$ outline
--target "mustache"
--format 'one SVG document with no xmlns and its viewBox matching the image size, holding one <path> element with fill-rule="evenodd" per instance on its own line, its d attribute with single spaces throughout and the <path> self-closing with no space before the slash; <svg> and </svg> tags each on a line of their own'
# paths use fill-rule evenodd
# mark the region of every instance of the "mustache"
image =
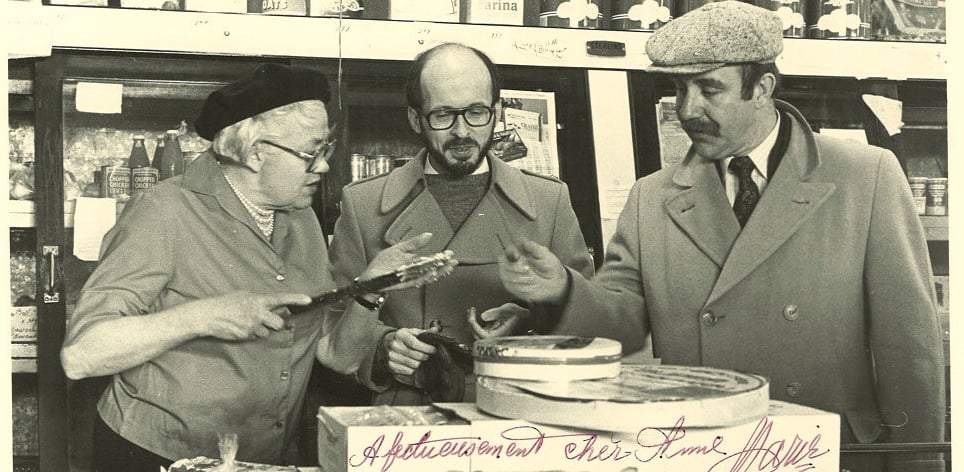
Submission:
<svg viewBox="0 0 964 472">
<path fill-rule="evenodd" d="M 719 125 L 711 120 L 707 120 L 703 121 L 698 118 L 688 120 L 680 122 L 682 127 L 688 133 L 697 132 L 695 133 L 707 134 L 715 136 L 719 136 Z"/>
<path fill-rule="evenodd" d="M 471 138 L 456 138 L 448 141 L 444 143 L 443 147 L 443 151 L 447 150 L 452 147 L 472 145 L 478 147 L 480 146 L 477 141 Z"/>
</svg>

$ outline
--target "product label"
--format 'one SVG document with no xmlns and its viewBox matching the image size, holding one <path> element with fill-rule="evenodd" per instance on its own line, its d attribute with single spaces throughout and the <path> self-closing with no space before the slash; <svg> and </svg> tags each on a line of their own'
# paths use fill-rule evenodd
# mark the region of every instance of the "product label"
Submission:
<svg viewBox="0 0 964 472">
<path fill-rule="evenodd" d="M 305 0 L 263 0 L 261 13 L 266 14 L 289 15 L 303 16 L 307 14 Z"/>
<path fill-rule="evenodd" d="M 135 194 L 148 189 L 157 183 L 159 173 L 157 169 L 150 167 L 140 167 L 132 170 L 131 175 L 131 190 L 133 194 Z"/>
<path fill-rule="evenodd" d="M 434 21 L 459 23 L 460 0 L 392 0 L 390 3 L 390 19 L 401 20 Z"/>
<path fill-rule="evenodd" d="M 130 194 L 131 174 L 129 168 L 121 166 L 103 166 L 101 172 L 102 186 L 101 184 L 102 197 L 115 198 L 128 197 Z"/>
<path fill-rule="evenodd" d="M 468 23 L 485 24 L 524 25 L 524 2 L 521 0 L 470 0 L 468 7 L 467 19 Z"/>
</svg>

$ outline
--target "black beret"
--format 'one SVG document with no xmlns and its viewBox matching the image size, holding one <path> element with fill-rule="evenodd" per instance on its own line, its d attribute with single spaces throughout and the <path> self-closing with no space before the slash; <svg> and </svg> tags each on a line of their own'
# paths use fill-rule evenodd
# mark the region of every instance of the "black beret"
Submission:
<svg viewBox="0 0 964 472">
<path fill-rule="evenodd" d="M 243 120 L 278 107 L 305 100 L 320 100 L 327 103 L 330 98 L 330 90 L 326 79 L 321 73 L 310 69 L 295 67 L 274 63 L 268 63 L 260 66 L 251 74 L 231 83 L 209 95 L 205 102 L 202 110 L 195 122 L 195 128 L 199 136 L 208 140 L 213 140 L 215 134 L 225 128 Z"/>
</svg>

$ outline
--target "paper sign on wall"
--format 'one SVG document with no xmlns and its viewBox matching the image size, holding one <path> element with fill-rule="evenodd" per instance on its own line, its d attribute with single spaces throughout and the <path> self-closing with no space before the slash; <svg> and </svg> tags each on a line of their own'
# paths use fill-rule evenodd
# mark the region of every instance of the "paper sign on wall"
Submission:
<svg viewBox="0 0 964 472">
<path fill-rule="evenodd" d="M 78 82 L 76 89 L 76 96 L 75 103 L 77 111 L 82 112 L 106 114 L 120 114 L 122 111 L 122 102 L 123 84 L 106 83 Z"/>
</svg>

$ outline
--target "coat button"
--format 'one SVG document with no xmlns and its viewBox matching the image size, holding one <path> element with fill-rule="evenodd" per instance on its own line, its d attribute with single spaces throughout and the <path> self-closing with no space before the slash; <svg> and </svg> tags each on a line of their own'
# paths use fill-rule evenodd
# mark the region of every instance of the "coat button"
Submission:
<svg viewBox="0 0 964 472">
<path fill-rule="evenodd" d="M 791 397 L 796 397 L 800 394 L 801 386 L 798 382 L 793 382 L 786 385 L 786 390 L 787 394 Z"/>
<path fill-rule="evenodd" d="M 279 275 L 276 275 L 276 280 L 279 281 L 283 281 L 285 280 L 285 276 L 281 274 L 277 274 Z"/>
<path fill-rule="evenodd" d="M 281 372 L 281 380 L 286 381 L 290 379 L 290 372 L 287 370 Z"/>
<path fill-rule="evenodd" d="M 711 311 L 707 311 L 702 314 L 701 318 L 704 325 L 711 326 L 715 325 L 719 321 L 719 317 Z"/>
<path fill-rule="evenodd" d="M 797 306 L 793 305 L 786 305 L 783 309 L 783 315 L 786 320 L 791 321 L 796 320 L 799 316 L 799 311 Z"/>
</svg>

